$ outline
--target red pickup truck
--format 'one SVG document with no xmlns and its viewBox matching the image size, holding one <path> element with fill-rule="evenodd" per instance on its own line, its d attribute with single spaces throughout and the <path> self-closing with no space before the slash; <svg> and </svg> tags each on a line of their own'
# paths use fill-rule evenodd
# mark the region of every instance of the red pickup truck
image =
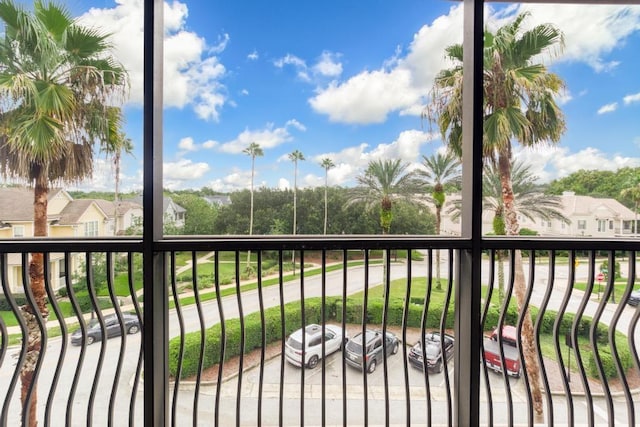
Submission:
<svg viewBox="0 0 640 427">
<path fill-rule="evenodd" d="M 504 356 L 504 360 L 506 368 L 506 373 L 510 376 L 518 378 L 521 374 L 521 369 L 520 356 L 517 347 L 517 331 L 514 326 L 504 325 L 502 331 L 502 345 Z M 500 349 L 498 343 L 498 329 L 495 329 L 490 336 L 485 336 L 483 341 L 484 351 L 484 359 L 487 367 L 497 372 L 502 372 L 502 365 L 500 355 Z"/>
</svg>

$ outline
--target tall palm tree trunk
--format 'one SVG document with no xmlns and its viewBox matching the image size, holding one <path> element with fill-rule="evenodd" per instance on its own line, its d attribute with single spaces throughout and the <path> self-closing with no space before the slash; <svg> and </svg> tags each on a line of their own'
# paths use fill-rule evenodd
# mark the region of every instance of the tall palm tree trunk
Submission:
<svg viewBox="0 0 640 427">
<path fill-rule="evenodd" d="M 114 234 L 118 234 L 118 218 L 120 209 L 119 208 L 119 183 L 120 165 L 121 155 L 119 151 L 114 154 L 114 161 L 115 177 L 114 200 L 115 209 L 114 228 Z"/>
<path fill-rule="evenodd" d="M 520 314 L 523 319 L 523 323 L 521 335 L 522 348 L 525 358 L 526 374 L 532 395 L 535 422 L 543 422 L 543 402 L 540 384 L 540 369 L 537 357 L 535 336 L 530 311 L 523 311 L 526 294 L 526 287 L 521 255 L 520 251 L 516 249 L 514 267 L 514 292 Z M 507 235 L 512 236 L 518 235 L 519 225 L 515 208 L 511 176 L 511 163 L 508 153 L 500 152 L 498 159 L 502 189 L 505 225 Z"/>
<path fill-rule="evenodd" d="M 37 385 L 34 370 L 41 351 L 41 336 L 34 307 L 27 304 L 21 307 L 22 313 L 25 318 L 28 332 L 27 343 L 27 357 L 20 374 L 21 382 L 21 403 L 29 426 L 37 426 Z M 46 321 L 48 317 L 48 312 L 46 304 L 46 294 L 44 282 L 44 266 L 45 258 L 43 253 L 32 253 L 29 266 L 29 285 L 35 301 L 35 307 Z M 47 237 L 47 203 L 48 189 L 46 185 L 42 183 L 45 172 L 41 172 L 41 179 L 37 179 L 34 191 L 34 237 Z M 29 390 L 33 387 L 29 402 L 27 402 Z"/>
<path fill-rule="evenodd" d="M 327 187 L 328 181 L 326 177 L 325 180 L 324 201 L 324 223 L 323 234 L 327 235 L 327 230 L 328 210 L 328 206 Z"/>
<path fill-rule="evenodd" d="M 251 237 L 253 231 L 254 209 L 254 183 L 255 161 L 255 156 L 252 156 L 252 170 L 251 174 L 250 193 L 250 217 L 249 234 Z M 246 269 L 249 270 L 250 266 L 251 255 L 251 251 L 249 249 L 247 252 L 247 262 Z"/>
</svg>

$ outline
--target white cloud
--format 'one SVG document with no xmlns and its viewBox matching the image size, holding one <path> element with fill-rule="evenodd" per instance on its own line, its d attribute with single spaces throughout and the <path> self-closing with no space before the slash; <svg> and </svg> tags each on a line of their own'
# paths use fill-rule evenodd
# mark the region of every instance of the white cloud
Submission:
<svg viewBox="0 0 640 427">
<path fill-rule="evenodd" d="M 205 175 L 210 170 L 210 166 L 204 162 L 195 163 L 187 159 L 181 159 L 175 162 L 165 162 L 163 166 L 163 174 L 165 181 L 186 181 L 198 179 Z"/>
<path fill-rule="evenodd" d="M 221 52 L 225 48 L 230 36 L 222 34 L 215 46 L 208 47 L 204 38 L 186 28 L 186 21 L 188 14 L 187 5 L 178 1 L 165 2 L 164 14 L 165 26 L 164 61 L 164 104 L 169 107 L 183 108 L 190 105 L 200 118 L 207 120 L 218 120 L 220 111 L 227 99 L 224 86 L 219 82 L 225 76 L 225 68 L 214 55 Z M 143 2 L 139 0 L 119 0 L 114 8 L 92 8 L 79 19 L 83 24 L 98 28 L 111 34 L 110 40 L 114 46 L 114 54 L 122 63 L 129 73 L 131 88 L 129 103 L 141 105 L 143 100 Z"/>
<path fill-rule="evenodd" d="M 576 153 L 571 153 L 568 147 L 548 146 L 547 147 L 527 148 L 518 147 L 513 153 L 516 158 L 531 166 L 532 173 L 540 178 L 540 182 L 546 182 L 567 176 L 582 169 L 589 170 L 609 170 L 614 171 L 623 167 L 640 167 L 640 157 L 631 157 L 605 153 L 593 147 L 588 147 Z"/>
<path fill-rule="evenodd" d="M 317 63 L 313 67 L 314 73 L 320 75 L 330 77 L 336 77 L 340 75 L 343 70 L 342 65 L 337 59 L 340 55 L 325 51 L 321 55 Z"/>
<path fill-rule="evenodd" d="M 229 192 L 249 188 L 251 183 L 251 170 L 244 171 L 234 168 L 231 173 L 226 174 L 223 178 L 210 181 L 207 185 L 216 191 L 223 192 Z M 255 170 L 254 183 L 257 186 L 256 182 L 259 171 Z"/>
<path fill-rule="evenodd" d="M 609 71 L 618 65 L 620 61 L 604 58 L 622 44 L 627 37 L 640 28 L 640 6 L 565 4 L 546 5 L 542 4 L 523 4 L 516 11 L 522 11 L 527 10 L 532 12 L 528 22 L 530 26 L 542 23 L 551 23 L 555 25 L 563 32 L 565 39 L 565 48 L 560 61 L 577 61 L 586 63 L 599 72 Z"/>
<path fill-rule="evenodd" d="M 186 138 L 182 138 L 179 142 L 178 147 L 180 150 L 189 151 L 195 151 L 199 148 L 194 144 L 193 138 L 189 137 L 184 137 Z"/>
<path fill-rule="evenodd" d="M 292 65 L 297 68 L 301 68 L 306 69 L 306 62 L 297 56 L 290 54 L 285 55 L 285 56 L 274 61 L 274 65 L 279 68 L 283 68 L 286 65 Z"/>
<path fill-rule="evenodd" d="M 286 190 L 290 188 L 292 188 L 292 186 L 288 180 L 284 178 L 280 178 L 278 181 L 278 183 L 277 188 L 281 190 Z"/>
<path fill-rule="evenodd" d="M 424 25 L 414 36 L 405 56 L 401 57 L 401 51 L 398 47 L 390 58 L 382 63 L 380 69 L 373 71 L 363 71 L 342 81 L 334 81 L 322 88 L 309 101 L 314 110 L 329 117 L 330 121 L 363 124 L 384 122 L 390 113 L 396 112 L 407 115 L 418 115 L 424 111 L 424 102 L 431 89 L 435 75 L 439 70 L 447 68 L 451 65 L 444 56 L 443 47 L 462 42 L 462 27 L 463 9 L 461 4 L 451 7 L 448 13 L 437 18 L 429 25 Z M 540 4 L 522 4 L 497 9 L 487 6 L 487 25 L 494 29 L 512 20 L 515 15 L 523 11 L 532 11 L 531 15 L 524 23 L 526 29 L 542 23 L 552 23 L 562 31 L 565 37 L 565 49 L 563 55 L 554 60 L 584 62 L 598 71 L 607 71 L 617 67 L 619 60 L 605 58 L 616 48 L 623 44 L 626 38 L 640 27 L 640 6 Z M 567 91 L 557 99 L 562 104 L 568 102 L 572 96 Z"/>
<path fill-rule="evenodd" d="M 291 126 L 303 131 L 305 126 L 294 120 L 288 122 L 284 127 L 276 128 L 270 122 L 264 129 L 258 130 L 251 130 L 247 129 L 240 133 L 234 140 L 223 143 L 219 146 L 219 150 L 226 153 L 239 154 L 253 142 L 259 144 L 263 150 L 275 147 L 285 142 L 289 141 L 293 138 L 287 129 Z"/>
<path fill-rule="evenodd" d="M 618 107 L 617 101 L 613 103 L 607 104 L 599 108 L 597 112 L 599 115 L 613 112 L 617 110 L 617 105 Z"/>
<path fill-rule="evenodd" d="M 240 95 L 247 96 L 249 95 L 249 91 L 246 89 L 242 89 L 240 93 L 242 94 Z"/>
<path fill-rule="evenodd" d="M 203 148 L 207 149 L 211 149 L 214 148 L 219 145 L 219 142 L 218 142 L 214 140 L 207 140 L 202 144 Z"/>
<path fill-rule="evenodd" d="M 628 105 L 634 103 L 640 102 L 640 93 L 635 93 L 637 94 L 628 95 L 623 98 L 623 101 L 625 105 Z"/>
<path fill-rule="evenodd" d="M 306 127 L 301 123 L 295 119 L 290 119 L 292 120 L 288 120 L 285 125 L 287 127 L 293 127 L 301 131 L 306 131 Z"/>
<path fill-rule="evenodd" d="M 259 57 L 258 53 L 255 49 L 254 51 L 250 53 L 247 55 L 247 59 L 254 61 L 258 59 Z"/>
<path fill-rule="evenodd" d="M 397 69 L 390 72 L 380 70 L 360 73 L 341 84 L 333 82 L 308 101 L 316 112 L 328 115 L 331 121 L 336 122 L 359 124 L 379 123 L 384 122 L 391 111 L 407 108 L 419 100 L 420 94 L 411 87 L 411 73 L 407 70 Z"/>
</svg>

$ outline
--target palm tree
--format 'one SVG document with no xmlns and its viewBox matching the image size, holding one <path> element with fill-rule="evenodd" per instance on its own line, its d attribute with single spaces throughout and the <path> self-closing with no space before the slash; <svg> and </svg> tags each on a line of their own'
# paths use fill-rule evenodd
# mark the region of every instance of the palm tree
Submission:
<svg viewBox="0 0 640 427">
<path fill-rule="evenodd" d="M 394 201 L 405 201 L 413 204 L 418 185 L 415 176 L 407 171 L 409 164 L 397 160 L 371 161 L 364 173 L 356 178 L 359 185 L 350 192 L 347 206 L 357 203 L 363 203 L 368 211 L 378 206 L 380 210 L 380 224 L 384 235 L 389 234 L 393 217 L 392 210 Z M 383 251 L 383 284 L 387 281 L 386 260 L 386 252 Z"/>
<path fill-rule="evenodd" d="M 0 0 L 0 18 L 5 26 L 0 42 L 0 128 L 4 134 L 0 142 L 0 172 L 3 176 L 23 181 L 34 188 L 34 237 L 47 237 L 47 198 L 51 184 L 80 182 L 92 174 L 94 143 L 106 140 L 108 121 L 105 113 L 107 104 L 124 97 L 128 80 L 124 68 L 111 55 L 108 37 L 97 30 L 78 25 L 65 9 L 52 3 L 34 2 L 33 12 L 9 0 Z M 42 347 L 36 320 L 36 310 L 46 319 L 48 315 L 44 282 L 44 253 L 32 253 L 29 266 L 30 287 L 35 299 L 36 307 L 24 306 L 23 311 L 30 332 L 27 344 L 27 359 L 35 361 Z M 37 393 L 33 376 L 35 364 L 27 362 L 21 371 L 23 420 L 36 426 Z M 34 391 L 28 400 L 28 391 L 33 385 Z"/>
<path fill-rule="evenodd" d="M 115 107 L 109 107 L 107 111 L 107 116 L 109 120 L 107 139 L 103 151 L 112 156 L 112 160 L 114 169 L 115 181 L 114 195 L 115 215 L 115 221 L 114 226 L 116 233 L 118 230 L 119 200 L 120 168 L 122 153 L 131 154 L 133 150 L 133 144 L 130 138 L 127 138 L 121 129 L 122 125 L 122 109 Z"/>
<path fill-rule="evenodd" d="M 446 201 L 445 186 L 459 187 L 461 180 L 460 160 L 453 153 L 449 152 L 445 154 L 438 153 L 428 157 L 423 155 L 423 165 L 425 169 L 418 170 L 417 175 L 432 192 L 428 200 L 436 208 L 436 234 L 440 236 L 441 228 L 441 217 L 442 209 Z M 436 249 L 436 289 L 441 290 L 440 271 L 440 251 Z"/>
<path fill-rule="evenodd" d="M 297 179 L 298 161 L 304 161 L 305 159 L 303 153 L 298 150 L 295 150 L 287 156 L 294 164 L 294 184 L 293 197 L 294 195 L 293 204 L 293 235 L 296 235 L 297 229 Z M 295 251 L 292 251 L 292 263 L 295 275 Z"/>
<path fill-rule="evenodd" d="M 328 200 L 327 196 L 328 182 L 328 173 L 329 169 L 335 168 L 334 162 L 329 158 L 323 158 L 320 165 L 324 168 L 325 172 L 325 178 L 324 201 L 324 223 L 323 234 L 327 235 L 327 229 L 328 207 Z"/>
<path fill-rule="evenodd" d="M 371 161 L 364 173 L 356 178 L 359 185 L 351 191 L 347 205 L 351 205 L 355 203 L 364 203 L 366 209 L 371 209 L 377 205 L 380 209 L 380 223 L 383 234 L 389 234 L 392 220 L 392 213 L 393 201 L 402 200 L 413 203 L 418 186 L 415 176 L 407 171 L 409 164 L 397 160 Z"/>
<path fill-rule="evenodd" d="M 634 186 L 626 188 L 621 191 L 621 198 L 628 198 L 632 200 L 634 204 L 634 211 L 635 215 L 634 220 L 633 233 L 637 235 L 638 233 L 638 209 L 640 205 L 640 182 Z"/>
<path fill-rule="evenodd" d="M 533 175 L 529 166 L 519 161 L 514 161 L 512 165 L 512 181 L 514 196 L 519 214 L 532 221 L 543 220 L 547 221 L 558 220 L 568 224 L 570 220 L 565 216 L 562 210 L 562 201 L 559 196 L 546 194 L 541 186 L 537 183 L 538 177 Z M 485 165 L 483 172 L 483 211 L 489 211 L 494 213 L 492 222 L 493 234 L 498 235 L 505 235 L 504 210 L 502 195 L 502 185 L 499 171 L 495 164 L 490 163 Z M 505 255 L 504 251 L 497 251 L 498 271 L 499 297 L 502 298 L 504 291 L 504 269 L 503 263 Z M 451 208 L 446 212 L 451 214 L 452 219 L 459 218 L 461 201 L 458 199 L 453 202 Z"/>
<path fill-rule="evenodd" d="M 249 235 L 252 235 L 253 228 L 254 206 L 254 187 L 255 165 L 255 157 L 262 157 L 264 154 L 262 149 L 258 143 L 252 142 L 248 147 L 243 150 L 243 152 L 251 157 L 251 171 L 250 194 L 250 214 Z M 251 254 L 250 249 L 247 254 L 247 269 L 251 268 L 250 267 L 250 256 Z"/>
<path fill-rule="evenodd" d="M 557 143 L 565 129 L 564 117 L 555 100 L 563 87 L 563 82 L 557 75 L 549 72 L 543 64 L 533 62 L 540 59 L 542 54 L 551 54 L 560 50 L 563 45 L 563 34 L 551 24 L 538 25 L 526 31 L 521 28 L 529 13 L 521 13 L 512 22 L 492 33 L 486 30 L 484 38 L 484 109 L 483 155 L 486 161 L 496 164 L 500 175 L 506 234 L 510 236 L 519 234 L 519 225 L 515 208 L 511 166 L 512 154 L 512 141 L 518 141 L 522 146 L 529 147 L 544 143 Z M 446 54 L 455 64 L 454 68 L 441 71 L 436 77 L 434 85 L 433 111 L 438 115 L 437 122 L 444 140 L 461 157 L 462 139 L 462 45 L 457 44 L 447 47 Z M 535 338 L 530 313 L 523 313 L 522 339 L 529 382 L 531 387 L 536 418 L 541 421 L 543 412 L 542 396 L 540 386 L 538 361 L 535 356 Z M 515 255 L 515 277 L 514 290 L 519 306 L 523 306 L 526 291 L 521 255 L 518 250 Z"/>
</svg>

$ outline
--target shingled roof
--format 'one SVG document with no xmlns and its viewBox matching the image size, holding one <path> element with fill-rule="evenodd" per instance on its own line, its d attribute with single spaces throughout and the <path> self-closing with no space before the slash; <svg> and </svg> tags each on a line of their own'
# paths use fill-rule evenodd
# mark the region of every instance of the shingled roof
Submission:
<svg viewBox="0 0 640 427">
<path fill-rule="evenodd" d="M 34 209 L 33 205 L 34 199 L 34 194 L 33 189 L 22 187 L 0 187 L 0 221 L 4 222 L 19 221 L 33 221 L 34 213 Z M 49 191 L 48 200 L 50 200 L 63 190 L 59 189 L 53 189 Z"/>
</svg>

